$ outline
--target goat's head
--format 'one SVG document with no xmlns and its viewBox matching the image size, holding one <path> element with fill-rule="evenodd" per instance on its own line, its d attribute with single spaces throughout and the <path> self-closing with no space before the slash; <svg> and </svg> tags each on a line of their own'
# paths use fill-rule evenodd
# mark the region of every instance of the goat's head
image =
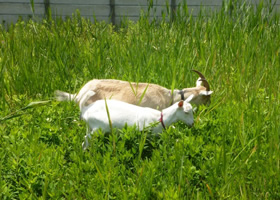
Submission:
<svg viewBox="0 0 280 200">
<path fill-rule="evenodd" d="M 192 97 L 191 103 L 194 103 L 198 105 L 201 104 L 210 104 L 211 100 L 210 101 L 211 94 L 214 92 L 210 90 L 210 87 L 208 82 L 202 73 L 196 70 L 192 69 L 192 71 L 196 72 L 199 76 L 198 80 L 196 82 L 196 87 L 199 88 L 199 94 L 193 98 Z"/>
<path fill-rule="evenodd" d="M 191 95 L 184 101 L 182 100 L 177 103 L 178 107 L 176 113 L 176 115 L 180 121 L 184 122 L 188 127 L 192 127 L 194 123 L 194 120 L 192 107 L 190 103 L 189 103 L 192 99 L 194 96 L 195 95 Z"/>
</svg>

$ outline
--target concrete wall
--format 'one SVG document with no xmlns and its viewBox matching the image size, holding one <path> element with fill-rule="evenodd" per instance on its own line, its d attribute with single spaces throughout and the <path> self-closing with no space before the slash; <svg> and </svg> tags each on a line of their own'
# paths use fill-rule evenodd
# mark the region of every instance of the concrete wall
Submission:
<svg viewBox="0 0 280 200">
<path fill-rule="evenodd" d="M 16 22 L 19 17 L 26 19 L 31 18 L 40 20 L 45 16 L 48 9 L 51 10 L 52 17 L 60 16 L 64 18 L 71 15 L 78 9 L 83 17 L 93 20 L 94 16 L 98 21 L 104 20 L 109 22 L 110 21 L 114 23 L 119 23 L 124 16 L 132 20 L 138 20 L 142 10 L 146 13 L 150 7 L 150 15 L 160 19 L 163 14 L 168 14 L 167 3 L 169 6 L 169 11 L 176 8 L 184 2 L 184 0 L 0 0 L 0 23 L 7 23 Z M 186 0 L 189 12 L 194 16 L 197 16 L 202 5 L 207 10 L 213 10 L 211 11 L 219 10 L 222 6 L 223 2 L 226 3 L 230 0 Z M 274 12 L 280 12 L 280 0 L 272 0 L 275 4 Z M 262 0 L 248 0 L 253 4 L 257 4 Z M 271 0 L 264 0 L 265 3 Z"/>
</svg>

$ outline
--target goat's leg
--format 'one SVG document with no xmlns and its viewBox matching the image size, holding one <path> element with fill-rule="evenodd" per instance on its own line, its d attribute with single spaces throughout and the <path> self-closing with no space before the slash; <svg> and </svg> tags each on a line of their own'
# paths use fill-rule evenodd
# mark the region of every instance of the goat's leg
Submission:
<svg viewBox="0 0 280 200">
<path fill-rule="evenodd" d="M 97 130 L 93 129 L 95 130 L 90 130 L 90 128 L 88 128 L 87 131 L 85 138 L 84 136 L 85 140 L 82 144 L 83 150 L 86 150 L 89 146 L 89 141 L 91 138 L 91 134 L 95 132 Z"/>
<path fill-rule="evenodd" d="M 88 134 L 84 137 L 85 139 L 85 140 L 82 144 L 83 150 L 86 150 L 87 149 L 89 145 L 88 138 L 90 139 L 91 138 L 90 134 Z"/>
<path fill-rule="evenodd" d="M 96 94 L 94 91 L 90 90 L 91 91 L 88 91 L 84 94 L 80 100 L 79 105 L 81 111 L 83 107 L 87 106 L 87 102 L 90 98 Z"/>
</svg>

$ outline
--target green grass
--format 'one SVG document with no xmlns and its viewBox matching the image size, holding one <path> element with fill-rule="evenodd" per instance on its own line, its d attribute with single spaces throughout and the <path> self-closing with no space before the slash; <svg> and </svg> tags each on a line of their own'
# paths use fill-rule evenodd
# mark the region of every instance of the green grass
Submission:
<svg viewBox="0 0 280 200">
<path fill-rule="evenodd" d="M 279 171 L 280 149 L 280 99 L 279 95 L 280 85 L 280 41 L 279 16 L 266 12 L 266 8 L 261 5 L 256 10 L 243 4 L 229 12 L 227 6 L 220 12 L 194 18 L 183 11 L 177 13 L 180 17 L 175 18 L 173 22 L 149 22 L 145 16 L 135 23 L 125 21 L 118 27 L 100 22 L 92 23 L 78 16 L 65 20 L 34 22 L 19 22 L 6 28 L 0 27 L 0 113 L 0 199 L 280 199 L 280 175 Z M 196 69 L 202 72 L 207 78 L 213 91 L 212 102 L 209 107 L 200 107 L 195 116 L 195 126 L 190 129 L 180 123 L 176 124 L 176 129 L 169 128 L 158 137 L 151 135 L 148 131 L 140 132 L 134 127 L 127 127 L 122 130 L 114 130 L 112 134 L 97 133 L 92 139 L 90 149 L 84 152 L 81 147 L 86 131 L 86 124 L 79 120 L 79 107 L 73 103 L 44 102 L 40 104 L 27 106 L 30 102 L 52 100 L 54 90 L 59 89 L 74 93 L 78 91 L 86 82 L 94 78 L 112 78 L 140 82 L 156 83 L 169 88 L 193 87 L 198 76 L 190 69 Z"/>
</svg>

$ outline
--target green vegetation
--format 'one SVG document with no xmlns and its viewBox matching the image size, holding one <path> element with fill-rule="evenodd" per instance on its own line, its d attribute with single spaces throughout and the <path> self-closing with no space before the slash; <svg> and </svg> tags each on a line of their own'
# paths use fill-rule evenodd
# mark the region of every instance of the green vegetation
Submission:
<svg viewBox="0 0 280 200">
<path fill-rule="evenodd" d="M 220 12 L 203 17 L 203 13 L 195 19 L 182 9 L 172 23 L 165 21 L 150 21 L 144 16 L 136 23 L 125 21 L 118 27 L 100 22 L 92 23 L 78 16 L 65 20 L 51 20 L 39 22 L 30 21 L 26 22 L 21 21 L 5 29 L 2 25 L 0 32 L 0 199 L 280 199 L 280 137 L 280 58 L 280 27 L 279 15 L 274 15 L 261 5 L 256 9 L 244 5 L 239 7 L 226 7 Z M 79 120 L 79 108 L 73 103 L 51 101 L 54 90 L 59 89 L 74 93 L 88 81 L 94 78 L 112 78 L 140 82 L 156 83 L 169 88 L 193 87 L 198 76 L 189 70 L 194 68 L 202 72 L 207 78 L 213 91 L 212 102 L 208 107 L 200 107 L 195 114 L 195 126 L 190 129 L 178 122 L 175 129 L 170 128 L 157 137 L 146 131 L 140 132 L 134 127 L 127 127 L 122 130 L 115 130 L 109 135 L 98 133 L 92 138 L 89 150 L 84 152 L 81 147 L 86 131 L 86 124 Z"/>
</svg>

